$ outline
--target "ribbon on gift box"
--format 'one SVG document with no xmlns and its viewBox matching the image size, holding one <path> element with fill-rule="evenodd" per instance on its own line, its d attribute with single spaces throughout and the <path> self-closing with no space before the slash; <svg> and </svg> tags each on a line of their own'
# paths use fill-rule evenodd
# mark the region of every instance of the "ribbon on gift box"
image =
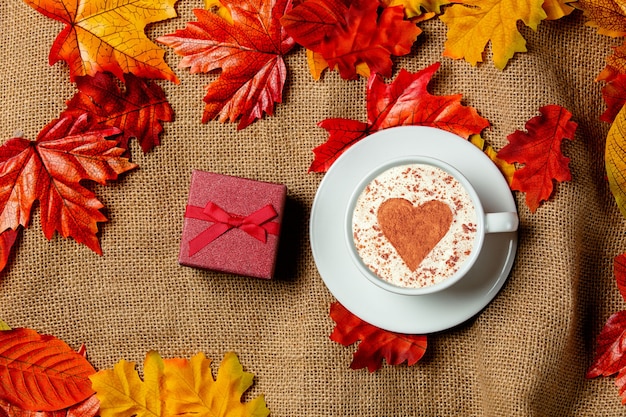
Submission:
<svg viewBox="0 0 626 417">
<path fill-rule="evenodd" d="M 272 205 L 268 204 L 245 217 L 227 212 L 217 205 L 212 202 L 208 202 L 204 207 L 186 205 L 185 217 L 201 220 L 214 223 L 197 236 L 190 240 L 189 245 L 189 255 L 192 256 L 220 236 L 233 228 L 238 228 L 261 242 L 265 243 L 267 239 L 267 234 L 278 235 L 279 231 L 279 223 L 270 221 L 278 215 Z"/>
</svg>

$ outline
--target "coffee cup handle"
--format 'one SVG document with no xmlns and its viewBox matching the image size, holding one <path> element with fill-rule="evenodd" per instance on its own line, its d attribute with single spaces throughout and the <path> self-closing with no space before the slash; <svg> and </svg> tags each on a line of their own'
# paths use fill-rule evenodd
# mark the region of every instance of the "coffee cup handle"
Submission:
<svg viewBox="0 0 626 417">
<path fill-rule="evenodd" d="M 519 219 L 517 213 L 513 212 L 501 212 L 497 213 L 485 213 L 485 233 L 489 233 L 512 232 L 517 230 L 519 225 Z"/>
</svg>

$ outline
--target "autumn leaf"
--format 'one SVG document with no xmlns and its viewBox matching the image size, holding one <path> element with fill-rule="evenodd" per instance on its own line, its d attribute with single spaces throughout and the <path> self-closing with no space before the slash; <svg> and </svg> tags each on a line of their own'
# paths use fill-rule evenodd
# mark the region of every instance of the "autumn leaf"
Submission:
<svg viewBox="0 0 626 417">
<path fill-rule="evenodd" d="M 621 37 L 626 36 L 626 11 L 623 6 L 623 3 L 619 0 L 578 0 L 577 4 L 582 9 L 587 20 L 586 25 L 597 28 L 599 34 L 615 37 Z"/>
<path fill-rule="evenodd" d="M 3 411 L 7 417 L 94 417 L 98 415 L 99 407 L 99 402 L 95 395 L 92 395 L 85 400 L 75 405 L 61 410 L 51 411 L 34 411 L 24 410 L 7 402 L 0 400 L 0 417 Z"/>
<path fill-rule="evenodd" d="M 315 158 L 308 172 L 326 172 L 335 160 L 352 145 L 372 133 L 387 128 L 405 125 L 416 125 L 436 127 L 456 134 L 467 139 L 470 135 L 479 133 L 489 125 L 487 120 L 479 116 L 475 109 L 461 105 L 461 95 L 441 96 L 431 95 L 427 90 L 428 83 L 441 64 L 436 63 L 414 74 L 402 69 L 392 84 L 386 84 L 379 75 L 373 75 L 368 79 L 366 103 L 368 118 L 367 123 L 348 119 L 338 118 L 326 119 L 318 124 L 330 133 L 327 141 L 313 150 Z"/>
<path fill-rule="evenodd" d="M 451 3 L 451 1 L 445 0 L 381 0 L 381 4 L 385 7 L 403 6 L 406 17 L 410 19 L 423 15 L 426 12 L 432 12 L 438 14 L 442 14 L 441 7 Z"/>
<path fill-rule="evenodd" d="M 4 270 L 8 262 L 12 248 L 15 243 L 19 233 L 17 230 L 8 229 L 1 233 L 0 234 L 0 271 Z M 1 325 L 0 328 L 1 331 Z"/>
<path fill-rule="evenodd" d="M 270 411 L 266 406 L 263 396 L 259 396 L 245 403 L 241 403 L 242 395 L 253 385 L 253 374 L 244 371 L 236 355 L 232 352 L 225 354 L 214 380 L 211 370 L 211 360 L 206 358 L 202 353 L 195 355 L 191 360 L 179 359 L 167 359 L 165 368 L 166 386 L 166 405 L 167 415 L 186 416 L 194 416 L 198 415 L 209 416 L 246 416 L 265 417 L 269 415 Z"/>
<path fill-rule="evenodd" d="M 555 105 L 548 105 L 539 109 L 541 115 L 530 119 L 526 124 L 527 132 L 517 131 L 508 136 L 509 143 L 498 152 L 497 156 L 507 162 L 522 164 L 523 166 L 515 171 L 510 185 L 512 189 L 526 193 L 526 203 L 531 212 L 535 212 L 541 203 L 546 200 L 552 195 L 554 188 L 554 181 L 561 182 L 570 180 L 569 159 L 562 154 L 561 146 L 564 139 L 573 140 L 577 124 L 571 120 L 572 114 L 563 107 Z"/>
<path fill-rule="evenodd" d="M 163 131 L 162 122 L 172 122 L 174 115 L 173 111 L 166 98 L 164 92 L 157 84 L 130 74 L 125 75 L 125 87 L 123 91 L 114 78 L 107 73 L 99 73 L 92 77 L 90 76 L 77 77 L 76 84 L 79 91 L 75 95 L 67 104 L 67 109 L 62 113 L 61 117 L 67 114 L 79 116 L 84 113 L 90 114 L 90 120 L 94 125 L 118 127 L 122 132 L 119 147 L 128 149 L 128 140 L 133 137 L 137 139 L 144 153 L 149 151 L 160 144 L 159 134 Z"/>
<path fill-rule="evenodd" d="M 285 15 L 281 20 L 286 31 L 300 44 L 306 48 L 321 55 L 331 69 L 337 69 L 343 79 L 354 79 L 358 77 L 357 68 L 358 64 L 365 64 L 371 72 L 390 77 L 392 72 L 391 56 L 402 56 L 408 54 L 421 30 L 412 22 L 405 20 L 403 7 L 386 7 L 379 14 L 379 2 L 369 0 L 337 1 L 333 0 L 306 0 Z"/>
<path fill-rule="evenodd" d="M 146 356 L 143 369 L 144 377 L 143 382 L 137 372 L 135 363 L 122 360 L 115 364 L 113 369 L 102 370 L 91 376 L 92 386 L 100 403 L 100 417 L 134 416 L 139 417 L 163 416 L 163 402 L 162 395 L 164 364 L 163 360 L 158 353 L 151 351 Z"/>
<path fill-rule="evenodd" d="M 0 399 L 24 410 L 37 411 L 54 411 L 69 407 L 83 401 L 93 394 L 89 378 L 95 371 L 86 359 L 62 341 L 52 336 L 39 334 L 33 330 L 19 328 L 0 332 Z"/>
<path fill-rule="evenodd" d="M 597 338 L 597 345 L 593 361 L 586 374 L 586 378 L 594 378 L 600 376 L 609 376 L 617 374 L 615 382 L 618 387 L 623 404 L 626 404 L 626 311 L 622 310 L 609 317 L 604 327 Z M 614 257 L 614 273 L 618 289 L 624 300 L 626 300 L 626 254 L 622 254 Z"/>
<path fill-rule="evenodd" d="M 526 52 L 526 42 L 519 31 L 517 26 L 520 19 L 526 26 L 536 30 L 540 22 L 547 17 L 542 7 L 544 0 L 463 0 L 450 6 L 440 18 L 448 27 L 447 38 L 443 55 L 456 59 L 464 59 L 473 65 L 483 61 L 483 53 L 488 43 L 491 43 L 494 64 L 498 69 L 503 69 L 516 52 Z"/>
<path fill-rule="evenodd" d="M 2 320 L 0 318 L 0 331 L 11 330 L 11 327 L 6 323 Z"/>
<path fill-rule="evenodd" d="M 91 128 L 87 115 L 77 117 L 65 116 L 50 123 L 40 133 L 36 141 L 32 141 L 18 137 L 10 139 L 0 146 L 0 230 L 15 229 L 19 226 L 27 227 L 34 202 L 38 199 L 40 206 L 42 231 L 49 240 L 57 230 L 63 237 L 72 237 L 98 254 L 102 254 L 97 235 L 98 223 L 108 220 L 99 210 L 104 206 L 95 198 L 95 194 L 80 183 L 84 180 L 91 180 L 103 185 L 109 180 L 117 179 L 118 175 L 136 166 L 120 156 L 125 151 L 117 146 L 117 141 L 106 138 L 119 134 L 119 130 L 113 127 Z"/>
<path fill-rule="evenodd" d="M 148 24 L 168 19 L 177 16 L 174 7 L 175 0 L 128 0 L 106 1 L 78 0 L 23 0 L 29 5 L 42 14 L 65 24 L 64 28 L 54 41 L 49 56 L 50 66 L 61 60 L 69 64 L 70 80 L 74 81 L 77 76 L 94 75 L 99 72 L 110 72 L 123 80 L 123 74 L 129 72 L 141 77 L 163 79 L 178 82 L 175 75 L 163 59 L 164 51 L 149 40 L 144 31 Z"/>
<path fill-rule="evenodd" d="M 338 302 L 333 302 L 330 308 L 330 317 L 335 321 L 336 325 L 330 336 L 332 340 L 345 346 L 349 346 L 360 341 L 350 366 L 353 370 L 367 367 L 370 372 L 378 370 L 382 364 L 383 358 L 389 365 L 398 365 L 404 362 L 411 366 L 418 362 L 423 356 L 427 347 L 427 337 L 423 335 L 408 335 L 391 332 L 380 329 L 365 322 L 351 313 Z"/>
<path fill-rule="evenodd" d="M 101 403 L 100 417 L 127 417 L 132 415 L 137 417 L 182 416 L 192 416 L 267 417 L 269 413 L 262 395 L 246 403 L 241 403 L 241 396 L 252 386 L 253 375 L 244 371 L 235 353 L 227 353 L 219 368 L 216 380 L 212 377 L 211 362 L 201 353 L 196 355 L 190 360 L 177 358 L 163 360 L 157 352 L 148 352 L 143 369 L 144 378 L 142 382 L 133 363 L 122 360 L 116 364 L 112 370 L 101 371 L 91 377 L 94 389 Z"/>
<path fill-rule="evenodd" d="M 572 13 L 576 8 L 572 5 L 577 3 L 578 0 L 545 0 L 542 6 L 547 15 L 546 20 L 557 20 Z"/>
<path fill-rule="evenodd" d="M 191 73 L 203 73 L 221 70 L 219 77 L 208 85 L 204 100 L 206 104 L 202 119 L 203 124 L 216 118 L 221 122 L 233 122 L 240 117 L 238 129 L 245 128 L 264 114 L 273 115 L 274 104 L 282 102 L 282 92 L 286 77 L 286 68 L 283 57 L 294 45 L 294 41 L 280 25 L 279 20 L 291 7 L 291 0 L 234 0 L 229 2 L 221 2 L 228 9 L 232 18 L 231 22 L 210 11 L 199 9 L 193 10 L 199 21 L 188 23 L 186 28 L 171 34 L 159 37 L 157 41 L 173 48 L 175 52 L 183 57 L 179 64 L 181 68 L 190 68 Z"/>
<path fill-rule="evenodd" d="M 607 137 L 605 147 L 605 166 L 610 189 L 614 197 L 618 207 L 623 216 L 626 216 L 626 179 L 625 175 L 626 171 L 626 107 L 622 107 L 610 128 Z"/>
<path fill-rule="evenodd" d="M 611 66 L 607 66 L 599 75 L 596 80 L 606 82 L 602 90 L 602 94 L 607 107 L 604 113 L 600 116 L 600 120 L 609 123 L 613 123 L 617 115 L 626 102 L 626 74 L 621 74 Z"/>
</svg>

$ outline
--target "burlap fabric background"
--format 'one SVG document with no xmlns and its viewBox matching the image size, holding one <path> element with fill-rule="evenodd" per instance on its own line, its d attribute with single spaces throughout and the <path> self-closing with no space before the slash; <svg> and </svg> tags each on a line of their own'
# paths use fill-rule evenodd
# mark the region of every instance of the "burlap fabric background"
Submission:
<svg viewBox="0 0 626 417">
<path fill-rule="evenodd" d="M 102 258 L 76 242 L 56 237 L 47 242 L 40 229 L 38 211 L 19 241 L 6 271 L 0 275 L 0 317 L 13 327 L 30 327 L 59 337 L 74 347 L 86 342 L 90 361 L 99 369 L 110 368 L 121 358 L 142 364 L 146 351 L 157 350 L 165 357 L 189 357 L 202 350 L 218 364 L 226 351 L 236 351 L 245 369 L 255 374 L 255 384 L 249 395 L 264 393 L 273 416 L 626 416 L 612 378 L 585 380 L 584 374 L 591 361 L 595 338 L 609 315 L 626 307 L 613 283 L 612 257 L 626 250 L 626 225 L 610 197 L 603 173 L 603 143 L 609 126 L 597 120 L 604 108 L 599 85 L 594 82 L 614 41 L 594 33 L 578 12 L 558 22 L 543 22 L 537 32 L 522 28 L 530 53 L 518 54 L 502 72 L 489 61 L 475 68 L 464 62 L 441 58 L 446 28 L 439 20 L 422 24 L 424 31 L 410 56 L 396 60 L 396 67 L 416 71 L 440 59 L 443 65 L 430 86 L 433 94 L 463 94 L 465 104 L 473 106 L 494 125 L 483 135 L 498 150 L 506 144 L 506 136 L 520 128 L 545 104 L 560 104 L 572 111 L 579 126 L 575 140 L 563 146 L 571 160 L 572 181 L 558 186 L 554 198 L 532 215 L 517 194 L 521 223 L 518 257 L 510 278 L 498 297 L 477 317 L 453 329 L 430 336 L 427 356 L 414 367 L 384 365 L 377 373 L 348 369 L 354 347 L 345 348 L 328 339 L 334 325 L 327 312 L 333 299 L 316 271 L 308 240 L 308 216 L 321 175 L 306 173 L 312 158 L 311 149 L 326 140 L 326 133 L 315 124 L 328 117 L 346 117 L 365 120 L 365 80 L 347 82 L 330 72 L 318 83 L 309 76 L 302 48 L 287 57 L 288 75 L 283 102 L 274 114 L 239 132 L 234 125 L 200 124 L 204 87 L 213 77 L 176 69 L 181 85 L 161 82 L 175 111 L 176 121 L 166 124 L 161 146 L 144 156 L 134 142 L 131 157 L 140 167 L 107 187 L 94 186 L 111 221 L 101 227 Z M 180 267 L 176 262 L 191 169 L 200 169 L 287 184 L 289 197 L 278 276 L 271 282 Z M 19 0 L 0 0 L 0 136 L 4 141 L 20 130 L 32 140 L 46 123 L 58 116 L 74 92 L 65 64 L 47 65 L 48 50 L 62 25 L 41 15 Z M 200 0 L 179 0 L 179 17 L 150 27 L 150 37 L 172 32 L 194 19 L 190 9 L 203 6 Z M 168 50 L 166 59 L 174 69 L 180 59 Z"/>
</svg>

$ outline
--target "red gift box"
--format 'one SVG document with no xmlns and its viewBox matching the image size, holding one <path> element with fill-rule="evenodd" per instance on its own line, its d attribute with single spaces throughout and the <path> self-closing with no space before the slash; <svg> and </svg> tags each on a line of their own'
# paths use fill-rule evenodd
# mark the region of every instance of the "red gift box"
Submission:
<svg viewBox="0 0 626 417">
<path fill-rule="evenodd" d="M 280 231 L 287 192 L 286 185 L 258 181 L 202 171 L 194 170 L 192 174 L 189 195 L 185 213 L 179 257 L 179 264 L 188 266 L 266 279 L 271 279 L 274 275 Z"/>
</svg>

